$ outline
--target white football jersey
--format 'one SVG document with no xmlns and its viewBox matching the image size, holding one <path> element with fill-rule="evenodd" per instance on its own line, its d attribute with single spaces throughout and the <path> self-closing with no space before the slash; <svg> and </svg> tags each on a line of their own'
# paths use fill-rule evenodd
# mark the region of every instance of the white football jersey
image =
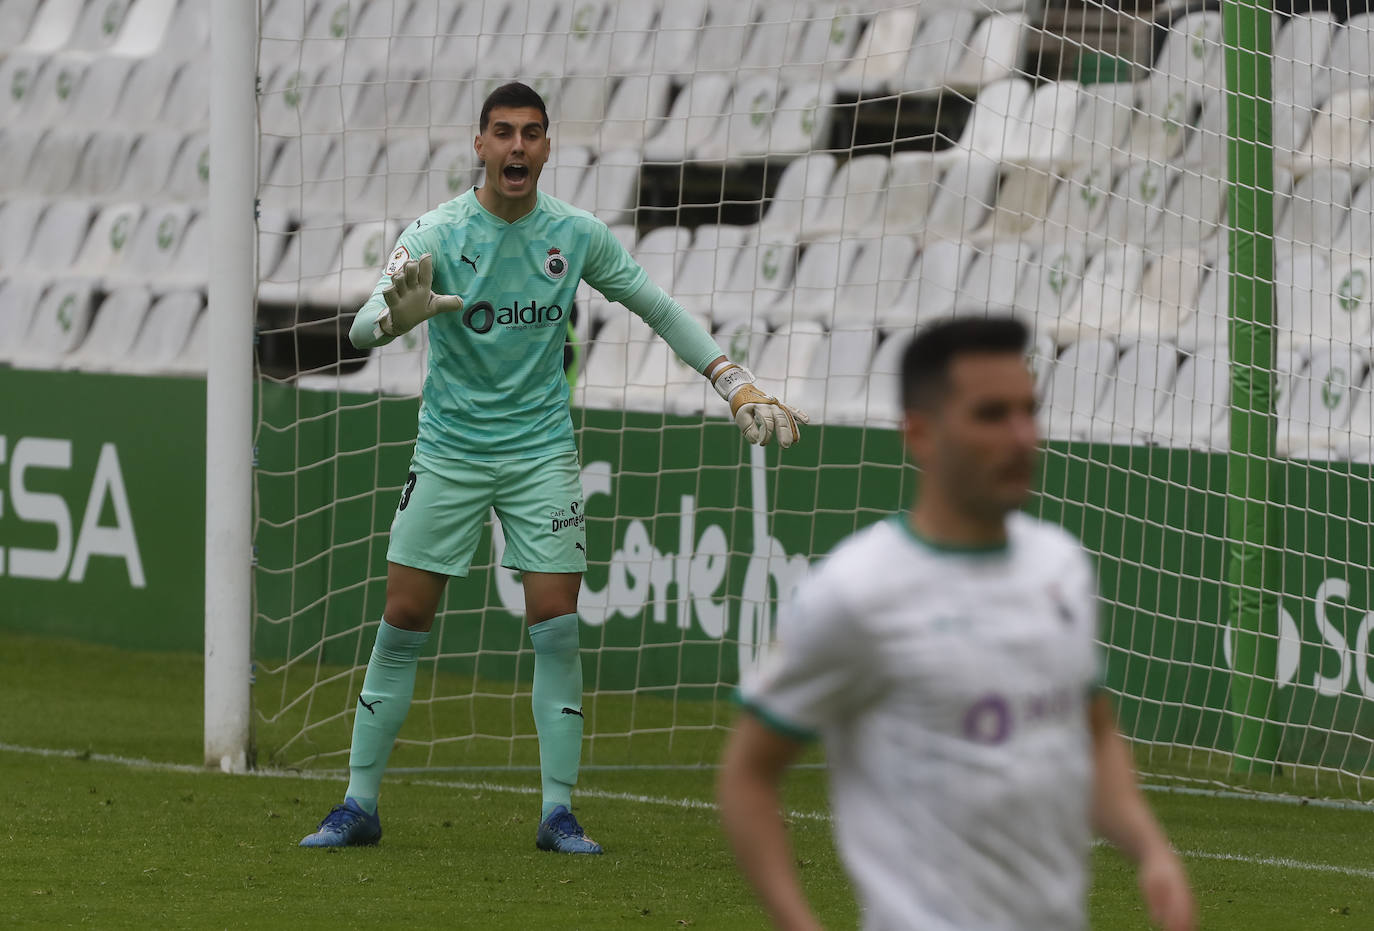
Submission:
<svg viewBox="0 0 1374 931">
<path fill-rule="evenodd" d="M 1058 527 L 1018 514 L 1009 516 L 1006 547 L 955 550 L 919 539 L 903 515 L 867 528 L 847 539 L 809 575 L 780 619 L 778 642 L 757 673 L 741 686 L 741 699 L 762 721 L 792 736 L 819 735 L 826 751 L 836 843 L 857 890 L 868 931 L 993 931 L 997 929 L 1079 929 L 1086 926 L 1092 768 L 1087 703 L 1098 677 L 1095 571 L 1079 543 Z"/>
</svg>

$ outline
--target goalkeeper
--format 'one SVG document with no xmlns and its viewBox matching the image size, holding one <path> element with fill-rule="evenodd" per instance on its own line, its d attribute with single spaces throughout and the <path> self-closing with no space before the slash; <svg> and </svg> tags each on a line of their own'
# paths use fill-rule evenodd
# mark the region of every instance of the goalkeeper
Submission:
<svg viewBox="0 0 1374 931">
<path fill-rule="evenodd" d="M 599 855 L 571 811 L 571 791 L 578 777 L 583 729 L 577 600 L 586 562 L 584 501 L 562 361 L 567 323 L 579 279 L 641 316 L 682 359 L 711 380 L 750 443 L 795 443 L 806 416 L 756 387 L 748 371 L 730 362 L 708 333 L 656 286 L 599 219 L 538 191 L 539 175 L 551 152 L 544 100 L 527 85 L 512 82 L 493 91 L 482 107 L 474 150 L 485 165 L 484 183 L 422 216 L 402 234 L 374 293 L 357 315 L 349 337 L 358 348 L 380 346 L 429 320 L 429 368 L 424 384 L 415 451 L 391 527 L 385 609 L 357 704 L 346 795 L 301 846 L 328 847 L 377 843 L 381 833 L 377 802 L 383 770 L 412 698 L 417 663 L 449 577 L 466 577 L 488 510 L 494 507 L 506 538 L 504 566 L 521 571 L 535 664 L 532 703 L 540 750 L 543 805 L 535 843 L 543 850 Z"/>
</svg>

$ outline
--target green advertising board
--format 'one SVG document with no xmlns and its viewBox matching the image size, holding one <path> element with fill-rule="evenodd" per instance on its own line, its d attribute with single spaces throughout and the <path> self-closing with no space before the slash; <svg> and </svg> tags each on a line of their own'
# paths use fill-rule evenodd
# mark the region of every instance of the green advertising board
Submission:
<svg viewBox="0 0 1374 931">
<path fill-rule="evenodd" d="M 896 432 L 839 426 L 813 427 L 793 450 L 752 450 L 729 423 L 600 410 L 575 412 L 587 500 L 589 565 L 581 602 L 588 688 L 672 691 L 676 697 L 717 698 L 770 633 L 775 600 L 786 596 L 807 564 L 846 535 L 904 506 L 915 487 Z M 204 384 L 200 381 L 0 370 L 6 405 L 0 413 L 0 625 L 144 648 L 200 649 L 203 611 Z M 1098 556 L 1108 686 L 1118 693 L 1124 729 L 1140 738 L 1187 747 L 1229 749 L 1225 456 L 1183 450 L 1054 444 L 1045 456 L 1040 491 L 1030 510 L 1071 530 Z M 346 667 L 366 661 L 371 627 L 383 610 L 387 531 L 407 469 L 416 420 L 416 401 L 307 391 L 264 383 L 258 427 L 255 656 L 308 677 L 321 664 Z M 1278 470 L 1284 486 L 1281 611 L 1275 699 L 1269 717 L 1281 726 L 1281 759 L 1360 771 L 1374 766 L 1374 597 L 1369 570 L 1374 502 L 1368 466 L 1285 463 Z M 486 530 L 472 575 L 450 585 L 434 644 L 455 672 L 504 679 L 525 676 L 519 579 L 498 566 L 501 539 Z"/>
</svg>

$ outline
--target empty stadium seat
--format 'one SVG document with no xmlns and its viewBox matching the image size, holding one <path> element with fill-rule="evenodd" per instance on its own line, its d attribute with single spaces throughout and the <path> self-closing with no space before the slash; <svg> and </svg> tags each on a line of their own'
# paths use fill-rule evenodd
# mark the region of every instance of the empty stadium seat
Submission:
<svg viewBox="0 0 1374 931">
<path fill-rule="evenodd" d="M 47 206 L 47 202 L 34 198 L 19 198 L 0 203 L 0 272 L 14 272 L 21 269 L 23 260 L 28 251 L 39 222 Z"/>
<path fill-rule="evenodd" d="M 760 221 L 760 228 L 800 237 L 802 231 L 814 218 L 819 210 L 836 170 L 836 161 L 833 155 L 817 152 L 790 162 L 783 171 L 771 198 Z"/>
<path fill-rule="evenodd" d="M 44 0 L 37 10 L 21 49 L 41 53 L 51 53 L 67 45 L 74 33 L 82 16 L 86 0 Z M 90 9 L 95 9 L 100 4 L 89 4 Z"/>
<path fill-rule="evenodd" d="M 878 342 L 878 331 L 869 325 L 849 328 L 834 328 L 813 354 L 810 368 L 803 383 L 803 392 L 796 402 L 811 418 L 813 423 L 836 423 L 863 424 L 867 417 L 868 387 L 871 365 Z"/>
<path fill-rule="evenodd" d="M 671 97 L 671 83 L 667 76 L 648 74 L 630 74 L 619 81 L 607 107 L 600 129 L 599 142 L 590 144 L 592 148 L 604 151 L 620 148 L 640 148 L 650 135 L 654 134 L 668 111 Z"/>
<path fill-rule="evenodd" d="M 582 208 L 591 211 L 606 224 L 633 222 L 635 210 L 639 202 L 640 152 L 634 149 L 619 149 L 603 152 L 588 170 L 573 202 Z"/>
<path fill-rule="evenodd" d="M 949 88 L 971 92 L 1012 75 L 1018 67 L 1027 26 L 1027 16 L 1020 11 L 990 14 L 980 22 L 969 39 L 961 57 L 952 69 L 943 76 L 943 84 Z"/>
<path fill-rule="evenodd" d="M 736 86 L 730 96 L 729 111 L 718 120 L 714 131 L 694 148 L 693 159 L 697 161 L 719 162 L 767 153 L 770 147 L 773 114 L 777 111 L 779 87 L 776 75 L 764 75 L 745 79 Z"/>
<path fill-rule="evenodd" d="M 963 277 L 974 250 L 956 241 L 943 240 L 927 243 L 916 261 L 909 284 L 892 306 L 881 305 L 877 308 L 879 325 L 884 328 L 901 329 L 947 316 L 955 304 Z"/>
<path fill-rule="evenodd" d="M 8 0 L 0 5 L 0 53 L 4 53 L 22 43 L 43 0 Z"/>
<path fill-rule="evenodd" d="M 902 78 L 917 29 L 918 17 L 916 8 L 898 8 L 880 12 L 869 23 L 854 49 L 850 64 L 835 76 L 834 81 L 841 93 L 860 96 L 880 94 Z"/>
<path fill-rule="evenodd" d="M 938 165 L 923 152 L 897 152 L 890 159 L 886 195 L 880 220 L 872 231 L 876 234 L 887 233 L 914 235 L 924 232 L 926 219 L 934 193 L 939 170 Z"/>
<path fill-rule="evenodd" d="M 1087 430 L 1086 439 L 1097 442 L 1136 445 L 1148 443 L 1154 434 L 1157 413 L 1167 403 L 1178 368 L 1179 357 L 1177 349 L 1171 344 L 1152 341 L 1127 343 L 1114 370 L 1107 378 L 1103 396 Z"/>
<path fill-rule="evenodd" d="M 91 219 L 91 204 L 79 201 L 54 201 L 46 208 L 33 231 L 30 243 L 23 260 L 23 267 L 26 273 L 42 275 L 66 274 L 86 238 Z"/>
<path fill-rule="evenodd" d="M 1050 440 L 1084 440 L 1089 438 L 1094 420 L 1094 414 L 1106 391 L 1108 377 L 1114 373 L 1119 358 L 1116 344 L 1106 340 L 1090 339 L 1067 346 L 1055 364 L 1039 414 L 1043 435 Z"/>
<path fill-rule="evenodd" d="M 876 240 L 868 240 L 849 268 L 847 280 L 841 282 L 835 293 L 833 328 L 874 328 L 880 315 L 886 319 L 914 318 L 914 309 L 902 307 L 903 293 L 913 279 L 910 273 L 917 255 L 917 243 L 911 236 L 889 235 Z"/>
<path fill-rule="evenodd" d="M 691 246 L 692 231 L 684 227 L 671 226 L 659 228 L 648 233 L 634 246 L 633 253 L 635 259 L 645 271 L 649 279 L 670 295 L 676 294 L 676 268 Z"/>
<path fill-rule="evenodd" d="M 120 267 L 133 237 L 145 212 L 144 205 L 137 203 L 128 202 L 110 205 L 100 210 L 72 267 L 80 275 L 100 280 Z"/>
<path fill-rule="evenodd" d="M 732 89 L 731 80 L 727 75 L 712 73 L 699 73 L 684 86 L 654 136 L 644 143 L 643 156 L 647 162 L 682 162 L 709 138 L 722 118 L 728 111 L 727 106 Z"/>
<path fill-rule="evenodd" d="M 817 321 L 795 320 L 778 328 L 768 339 L 760 356 L 751 367 L 761 382 L 774 387 L 779 397 L 800 399 L 824 390 L 825 386 L 812 360 L 822 351 L 828 337 L 824 329 Z"/>
<path fill-rule="evenodd" d="M 650 340 L 655 338 L 652 330 L 638 317 L 623 310 L 617 312 L 613 310 L 599 329 L 587 350 L 581 376 L 573 391 L 573 403 L 581 407 L 619 409 L 625 405 L 625 386 L 636 377 L 645 358 Z"/>
<path fill-rule="evenodd" d="M 853 235 L 876 224 L 885 196 L 889 165 L 887 156 L 879 154 L 856 155 L 838 168 L 824 197 L 813 215 L 803 218 L 802 239 L 807 240 L 836 236 Z"/>
<path fill-rule="evenodd" d="M 652 71 L 652 63 L 657 44 L 658 34 L 654 28 L 663 4 L 657 0 L 640 3 L 618 3 L 614 5 L 608 26 L 611 30 L 610 50 L 607 59 L 610 74 L 631 76 L 647 74 Z M 600 58 L 588 64 L 599 65 Z"/>
<path fill-rule="evenodd" d="M 328 274 L 339 254 L 342 242 L 342 226 L 335 224 L 322 227 L 303 226 L 289 239 L 283 257 L 270 278 L 263 278 L 259 285 L 258 293 L 260 302 L 292 306 L 299 304 L 314 286 Z"/>
<path fill-rule="evenodd" d="M 1326 63 L 1336 31 L 1336 20 L 1330 13 L 1315 11 L 1309 14 L 1290 17 L 1279 31 L 1273 49 L 1272 63 L 1273 111 L 1273 141 L 1277 158 L 1282 158 L 1281 153 L 1292 153 L 1305 142 L 1313 115 L 1320 102 L 1319 96 L 1329 87 L 1330 77 Z"/>
<path fill-rule="evenodd" d="M 892 428 L 901 425 L 903 416 L 900 400 L 900 376 L 902 359 L 910 340 L 910 330 L 906 326 L 886 335 L 873 356 L 864 404 L 867 423 L 872 426 Z"/>
<path fill-rule="evenodd" d="M 11 362 L 26 339 L 47 283 L 29 276 L 0 278 L 0 362 Z"/>
<path fill-rule="evenodd" d="M 742 318 L 751 320 L 768 319 L 770 315 L 767 309 L 778 302 L 791 287 L 797 255 L 797 245 L 788 237 L 772 235 L 763 230 L 749 232 L 728 281 L 713 293 L 711 310 L 716 319 Z"/>
<path fill-rule="evenodd" d="M 94 283 L 87 280 L 65 278 L 54 282 L 46 291 L 34 310 L 33 318 L 26 335 L 18 344 L 10 360 L 15 367 L 51 369 L 59 367 L 67 354 L 81 344 L 89 329 L 92 317 L 95 292 Z"/>
<path fill-rule="evenodd" d="M 147 373 L 196 371 L 203 368 L 205 335 L 204 296 L 198 291 L 171 291 L 159 297 L 148 311 L 145 323 L 128 353 L 120 358 L 106 358 L 103 363 L 112 370 Z M 201 344 L 188 354 L 193 338 Z"/>
<path fill-rule="evenodd" d="M 1028 315 L 1036 334 L 1052 335 L 1058 332 L 1060 318 L 1069 310 L 1078 295 L 1087 262 L 1085 243 L 1081 239 L 1061 244 L 1048 244 L 1023 263 L 1018 304 Z"/>
<path fill-rule="evenodd" d="M 1202 348 L 1195 354 L 1186 356 L 1179 368 L 1172 393 L 1166 397 L 1163 407 L 1157 412 L 1152 439 L 1158 445 L 1207 451 L 1221 451 L 1229 447 L 1229 423 L 1230 376 L 1226 347 L 1222 345 Z"/>
<path fill-rule="evenodd" d="M 422 324 L 385 345 L 372 350 L 363 366 L 354 371 L 342 374 L 306 374 L 297 378 L 296 383 L 301 389 L 309 391 L 375 393 L 407 397 L 420 395 L 427 372 L 427 326 Z"/>
<path fill-rule="evenodd" d="M 753 31 L 754 3 L 742 4 L 734 0 L 707 0 L 707 15 L 704 28 L 694 37 L 695 56 L 687 63 L 696 74 L 720 72 L 732 78 L 741 65 Z M 665 7 L 665 19 L 667 7 L 675 6 L 682 0 L 674 0 Z"/>
<path fill-rule="evenodd" d="M 765 311 L 779 322 L 789 319 L 802 319 L 828 322 L 835 315 L 838 289 L 847 279 L 857 255 L 863 248 L 863 241 L 852 239 L 828 239 L 814 242 L 807 247 L 799 259 L 791 293 Z"/>
<path fill-rule="evenodd" d="M 1278 455 L 1306 459 L 1328 459 L 1349 456 L 1351 448 L 1350 424 L 1355 388 L 1365 381 L 1369 366 L 1368 352 L 1346 345 L 1315 349 L 1306 369 L 1294 379 L 1292 393 L 1284 416 L 1279 417 L 1274 449 Z"/>
<path fill-rule="evenodd" d="M 344 311 L 356 309 L 371 295 L 381 277 L 393 244 L 404 227 L 401 223 L 372 220 L 353 225 L 342 239 L 338 254 L 324 273 L 306 295 L 307 302 L 317 306 L 334 307 Z"/>
<path fill-rule="evenodd" d="M 745 227 L 708 224 L 697 227 L 693 237 L 691 247 L 681 259 L 673 294 L 689 310 L 705 314 L 713 313 L 715 291 L 726 289 L 743 257 L 743 250 L 752 230 Z M 718 327 L 726 321 L 718 315 L 713 321 Z"/>
<path fill-rule="evenodd" d="M 698 40 L 702 29 L 707 24 L 708 12 L 706 0 L 677 0 L 664 5 L 650 40 L 651 58 L 649 66 L 653 73 L 663 75 L 687 75 L 692 72 L 696 61 Z"/>
<path fill-rule="evenodd" d="M 1134 313 L 1123 316 L 1118 325 L 1118 332 L 1124 340 L 1140 339 L 1150 341 L 1177 342 L 1184 320 L 1194 313 L 1207 271 L 1207 260 L 1202 251 L 1195 248 L 1185 248 L 1149 258 L 1139 284 L 1139 303 Z"/>
<path fill-rule="evenodd" d="M 946 77 L 955 71 L 962 58 L 969 39 L 977 24 L 977 12 L 972 6 L 956 5 L 948 9 L 933 10 L 919 23 L 900 73 L 895 76 L 895 83 L 900 90 L 910 93 L 935 93 L 946 87 Z"/>
<path fill-rule="evenodd" d="M 140 285 L 133 285 L 110 292 L 96 310 L 88 335 L 78 349 L 68 354 L 62 361 L 63 367 L 92 371 L 111 371 L 130 355 L 139 336 L 152 301 L 150 290 Z"/>
</svg>

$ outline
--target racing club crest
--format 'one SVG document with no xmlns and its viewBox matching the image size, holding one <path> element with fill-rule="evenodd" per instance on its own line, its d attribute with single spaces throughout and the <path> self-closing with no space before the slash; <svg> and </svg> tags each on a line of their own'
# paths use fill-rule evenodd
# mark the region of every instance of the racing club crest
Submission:
<svg viewBox="0 0 1374 931">
<path fill-rule="evenodd" d="M 549 249 L 544 264 L 544 270 L 549 277 L 556 280 L 564 277 L 569 269 L 566 258 L 562 256 L 557 246 Z"/>
</svg>

